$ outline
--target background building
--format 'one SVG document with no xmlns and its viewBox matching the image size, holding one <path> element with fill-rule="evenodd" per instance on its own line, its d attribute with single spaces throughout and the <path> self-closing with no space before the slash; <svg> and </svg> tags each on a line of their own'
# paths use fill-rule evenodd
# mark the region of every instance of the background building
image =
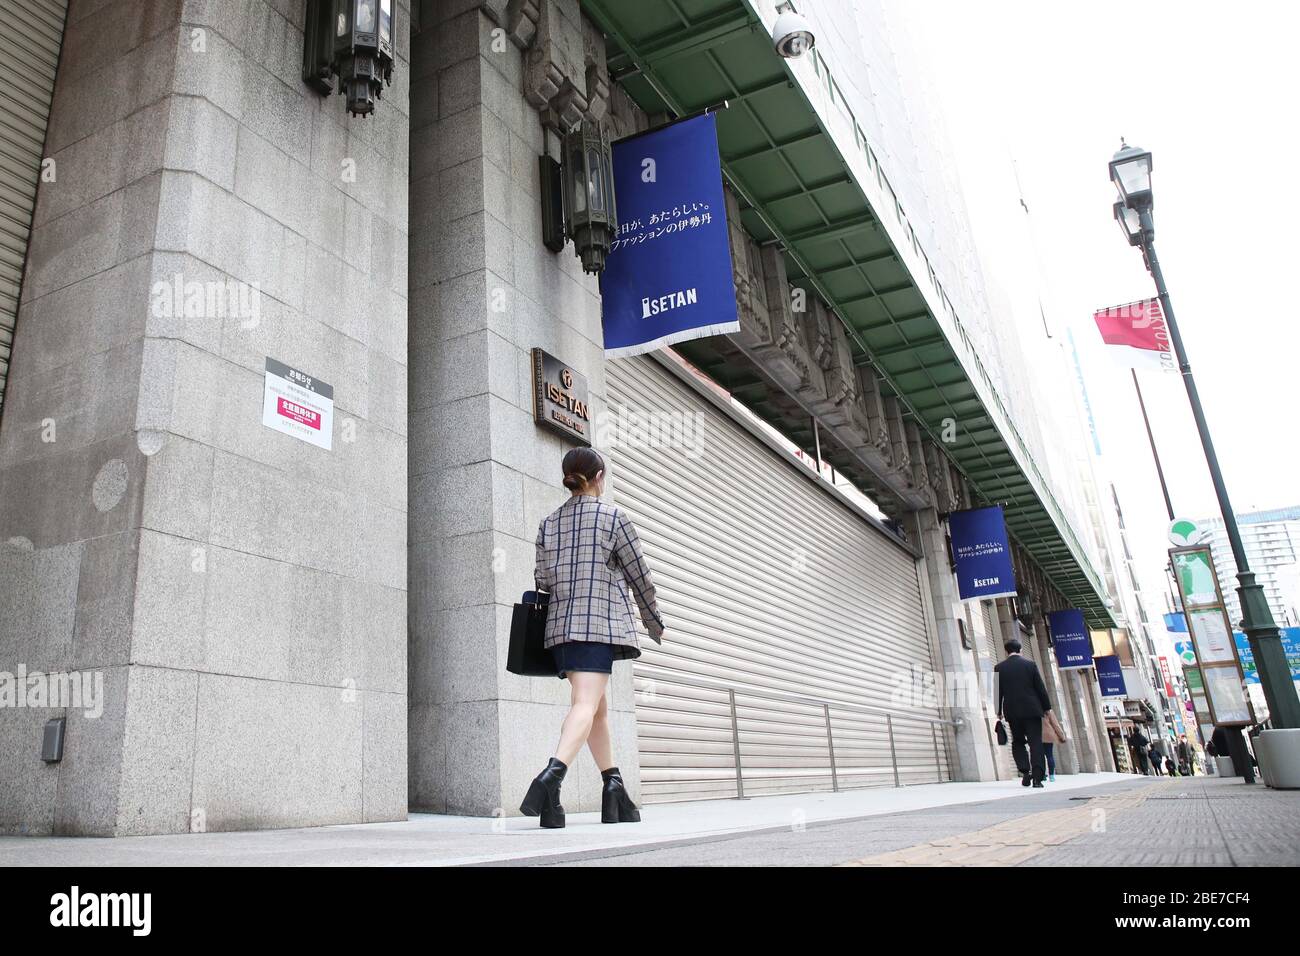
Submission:
<svg viewBox="0 0 1300 956">
<path fill-rule="evenodd" d="M 1300 600 L 1295 583 L 1300 574 L 1300 506 L 1289 507 L 1238 514 L 1237 521 L 1250 567 L 1263 587 L 1276 623 L 1280 626 L 1300 625 Z M 1216 569 L 1231 619 L 1238 627 L 1242 614 L 1236 588 L 1236 566 L 1221 516 L 1200 519 L 1197 524 L 1209 531 Z"/>
</svg>

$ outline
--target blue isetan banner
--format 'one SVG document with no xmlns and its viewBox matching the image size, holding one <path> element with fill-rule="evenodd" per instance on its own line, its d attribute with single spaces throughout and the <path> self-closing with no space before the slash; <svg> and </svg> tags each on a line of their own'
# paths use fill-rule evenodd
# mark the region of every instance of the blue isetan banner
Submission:
<svg viewBox="0 0 1300 956">
<path fill-rule="evenodd" d="M 1092 667 L 1093 661 L 1091 639 L 1086 626 L 1083 610 L 1071 608 L 1052 612 L 1048 616 L 1049 629 L 1058 666 L 1060 670 Z"/>
<path fill-rule="evenodd" d="M 612 148 L 614 178 L 619 224 L 601 279 L 605 355 L 612 358 L 646 353 L 673 343 L 739 330 L 714 114 L 709 114 L 615 143 Z"/>
<path fill-rule="evenodd" d="M 1104 698 L 1111 697 L 1126 697 L 1127 693 L 1120 660 L 1116 654 L 1093 658 L 1100 687 L 1100 696 Z"/>
<path fill-rule="evenodd" d="M 1017 591 L 1011 553 L 1002 509 L 999 505 L 986 508 L 953 512 L 948 516 L 952 550 L 958 580 L 959 596 L 962 601 L 994 598 L 1016 595 Z"/>
</svg>

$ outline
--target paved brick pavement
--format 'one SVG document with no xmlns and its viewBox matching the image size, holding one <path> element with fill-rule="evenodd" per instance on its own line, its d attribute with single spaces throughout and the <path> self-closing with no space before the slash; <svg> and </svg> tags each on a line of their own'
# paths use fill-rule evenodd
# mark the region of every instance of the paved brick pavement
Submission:
<svg viewBox="0 0 1300 956">
<path fill-rule="evenodd" d="M 956 807 L 934 807 L 858 820 L 833 821 L 797 830 L 731 836 L 679 845 L 615 849 L 562 860 L 520 859 L 512 863 L 573 866 L 811 865 L 1006 866 L 1185 866 L 1300 865 L 1300 792 L 1273 791 L 1259 784 L 1250 787 L 1233 778 L 1131 778 L 1106 785 L 1056 793 L 1031 803 L 1010 797 Z"/>
</svg>

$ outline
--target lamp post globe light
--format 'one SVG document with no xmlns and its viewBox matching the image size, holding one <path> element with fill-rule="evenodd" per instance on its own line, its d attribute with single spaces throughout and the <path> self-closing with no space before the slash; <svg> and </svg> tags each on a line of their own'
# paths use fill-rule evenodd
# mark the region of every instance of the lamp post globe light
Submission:
<svg viewBox="0 0 1300 956">
<path fill-rule="evenodd" d="M 1133 246 L 1142 246 L 1142 239 L 1140 217 L 1136 211 L 1129 208 L 1121 201 L 1117 201 L 1113 207 L 1114 217 L 1121 228 L 1129 244 Z"/>
<path fill-rule="evenodd" d="M 1152 205 L 1151 175 L 1153 166 L 1150 152 L 1123 143 L 1121 149 L 1115 153 L 1110 163 L 1110 178 L 1116 186 L 1121 202 L 1125 207 L 1136 211 Z"/>
<path fill-rule="evenodd" d="M 1149 152 L 1123 143 L 1109 164 L 1110 177 L 1120 197 L 1113 210 L 1129 242 L 1141 249 L 1147 269 L 1154 281 L 1165 318 L 1167 329 L 1189 400 L 1236 565 L 1243 627 L 1251 648 L 1274 728 L 1283 729 L 1300 728 L 1300 707 L 1282 642 L 1264 591 L 1250 567 L 1223 477 L 1155 248 L 1153 219 L 1152 158 Z M 1239 742 L 1239 733 L 1230 736 Z"/>
</svg>

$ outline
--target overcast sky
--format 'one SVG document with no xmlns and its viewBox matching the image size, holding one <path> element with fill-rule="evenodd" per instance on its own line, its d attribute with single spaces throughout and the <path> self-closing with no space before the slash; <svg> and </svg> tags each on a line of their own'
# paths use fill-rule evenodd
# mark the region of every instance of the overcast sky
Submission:
<svg viewBox="0 0 1300 956">
<path fill-rule="evenodd" d="M 992 280 L 1004 286 L 1039 282 L 1054 332 L 1075 331 L 1107 471 L 1118 487 L 1145 587 L 1158 593 L 1163 589 L 1166 517 L 1128 371 L 1109 360 L 1090 316 L 1095 309 L 1155 295 L 1139 253 L 1126 245 L 1110 214 L 1115 192 L 1107 177 L 1107 163 L 1123 137 L 1153 152 L 1157 248 L 1236 511 L 1300 504 L 1300 436 L 1295 417 L 1300 335 L 1293 281 L 1297 268 L 1300 180 L 1294 96 L 1300 89 L 1300 61 L 1293 48 L 1300 31 L 1300 3 L 1264 2 L 1233 4 L 1091 0 L 1086 4 L 952 0 L 920 0 L 904 5 L 943 112 L 978 244 Z M 1179 375 L 1139 372 L 1177 515 L 1196 518 L 1218 511 Z M 1025 215 L 1016 198 L 1016 173 L 1026 200 L 1036 249 L 1027 252 Z"/>
</svg>

